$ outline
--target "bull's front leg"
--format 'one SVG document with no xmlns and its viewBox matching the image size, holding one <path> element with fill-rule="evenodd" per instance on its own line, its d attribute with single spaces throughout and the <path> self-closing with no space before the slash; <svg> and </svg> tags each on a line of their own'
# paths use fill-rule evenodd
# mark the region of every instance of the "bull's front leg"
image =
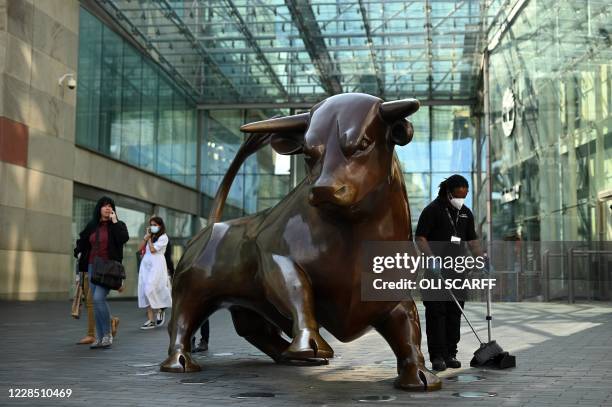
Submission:
<svg viewBox="0 0 612 407">
<path fill-rule="evenodd" d="M 399 375 L 394 383 L 395 387 L 405 390 L 418 391 L 426 391 L 439 390 L 442 386 L 441 381 L 437 376 L 425 367 L 423 355 L 420 348 L 421 338 L 420 324 L 415 303 L 411 300 L 402 303 L 392 310 L 386 319 L 374 325 L 375 329 L 384 337 L 391 347 L 397 358 L 397 369 Z"/>
<path fill-rule="evenodd" d="M 184 271 L 180 270 L 181 274 L 176 277 L 173 288 L 173 294 L 172 317 L 168 326 L 170 341 L 168 351 L 168 357 L 161 365 L 160 371 L 182 373 L 201 371 L 200 366 L 194 361 L 191 355 L 191 340 L 196 331 L 218 307 L 211 296 L 219 289 L 198 275 L 200 271 L 193 269 Z"/>
<path fill-rule="evenodd" d="M 262 278 L 266 297 L 276 308 L 279 312 L 292 320 L 292 341 L 288 348 L 283 352 L 282 356 L 287 359 L 333 358 L 333 350 L 327 342 L 319 335 L 319 326 L 315 316 L 312 287 L 303 270 L 289 258 L 284 256 L 260 252 L 260 274 Z"/>
</svg>

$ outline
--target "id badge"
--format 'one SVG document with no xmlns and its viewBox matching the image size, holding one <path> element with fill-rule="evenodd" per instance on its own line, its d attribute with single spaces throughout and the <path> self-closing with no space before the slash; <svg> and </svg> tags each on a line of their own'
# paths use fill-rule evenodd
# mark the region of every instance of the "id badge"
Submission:
<svg viewBox="0 0 612 407">
<path fill-rule="evenodd" d="M 461 238 L 453 235 L 452 237 L 451 235 L 451 243 L 458 245 L 461 243 Z"/>
</svg>

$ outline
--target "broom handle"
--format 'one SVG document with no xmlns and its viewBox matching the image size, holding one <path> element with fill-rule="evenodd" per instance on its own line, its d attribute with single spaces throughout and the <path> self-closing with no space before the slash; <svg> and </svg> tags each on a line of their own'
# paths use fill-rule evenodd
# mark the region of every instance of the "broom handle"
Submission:
<svg viewBox="0 0 612 407">
<path fill-rule="evenodd" d="M 451 289 L 447 289 L 449 293 L 458 307 L 461 313 L 473 332 L 480 343 L 483 344 L 482 340 L 480 338 L 476 332 L 476 331 L 467 317 L 464 311 Z"/>
<path fill-rule="evenodd" d="M 489 287 L 488 286 L 487 293 L 486 303 L 487 307 L 487 313 L 486 318 L 487 322 L 488 338 L 488 342 L 491 342 L 492 338 L 492 328 L 491 324 L 492 319 L 491 312 L 491 288 Z"/>
<path fill-rule="evenodd" d="M 486 307 L 487 311 L 486 316 L 487 326 L 488 340 L 489 344 L 492 340 L 492 326 L 491 305 L 492 301 L 491 296 L 491 288 L 492 287 L 488 286 L 486 296 Z M 489 266 L 487 269 L 487 273 L 490 278 L 491 272 L 491 260 L 487 253 L 487 258 Z M 487 243 L 488 249 L 488 253 L 492 253 L 492 244 L 490 241 Z"/>
</svg>

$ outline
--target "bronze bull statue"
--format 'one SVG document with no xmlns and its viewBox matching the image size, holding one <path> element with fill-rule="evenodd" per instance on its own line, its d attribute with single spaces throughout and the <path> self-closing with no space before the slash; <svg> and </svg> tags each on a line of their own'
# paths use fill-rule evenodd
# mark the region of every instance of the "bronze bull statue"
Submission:
<svg viewBox="0 0 612 407">
<path fill-rule="evenodd" d="M 420 322 L 414 301 L 361 302 L 361 254 L 366 241 L 395 241 L 412 239 L 409 205 L 402 173 L 393 147 L 407 144 L 413 136 L 413 127 L 405 118 L 418 110 L 419 102 L 413 99 L 385 102 L 370 95 L 354 93 L 332 96 L 313 107 L 309 113 L 267 120 L 242 126 L 241 131 L 251 133 L 239 150 L 226 175 L 215 198 L 208 225 L 190 241 L 174 275 L 172 319 L 168 329 L 170 334 L 169 357 L 161 364 L 161 370 L 168 372 L 192 372 L 201 370 L 190 355 L 192 337 L 204 321 L 220 307 L 229 307 L 237 333 L 277 362 L 333 357 L 333 349 L 319 334 L 320 324 L 342 342 L 354 340 L 373 327 L 384 337 L 396 355 L 398 374 L 394 386 L 408 390 L 435 390 L 441 387 L 440 379 L 425 367 L 420 345 L 421 337 Z M 275 207 L 247 217 L 220 222 L 221 213 L 233 179 L 246 158 L 269 143 L 280 154 L 304 154 L 307 170 L 307 177 Z M 291 344 L 281 336 L 281 330 L 292 339 Z"/>
</svg>

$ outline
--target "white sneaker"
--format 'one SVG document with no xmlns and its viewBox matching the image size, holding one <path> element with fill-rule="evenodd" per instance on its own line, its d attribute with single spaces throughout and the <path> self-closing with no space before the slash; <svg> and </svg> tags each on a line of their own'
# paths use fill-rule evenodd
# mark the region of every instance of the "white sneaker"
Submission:
<svg viewBox="0 0 612 407">
<path fill-rule="evenodd" d="M 141 330 L 145 330 L 154 329 L 156 326 L 154 322 L 149 320 L 147 320 L 140 328 Z"/>
<path fill-rule="evenodd" d="M 110 334 L 103 337 L 101 342 L 100 343 L 100 347 L 103 348 L 110 348 L 112 345 L 112 340 L 113 342 L 112 334 L 111 336 Z"/>
<path fill-rule="evenodd" d="M 112 335 L 109 334 L 108 336 L 105 336 L 101 339 L 96 339 L 96 341 L 90 345 L 90 349 L 110 348 L 112 344 Z"/>
</svg>

